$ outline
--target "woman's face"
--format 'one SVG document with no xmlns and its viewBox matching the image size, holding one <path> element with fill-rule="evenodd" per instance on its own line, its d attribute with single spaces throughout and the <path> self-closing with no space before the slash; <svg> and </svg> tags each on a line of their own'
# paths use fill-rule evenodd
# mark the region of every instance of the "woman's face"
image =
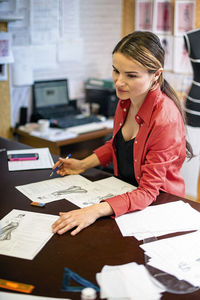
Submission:
<svg viewBox="0 0 200 300">
<path fill-rule="evenodd" d="M 123 100 L 130 99 L 134 101 L 143 101 L 153 84 L 155 80 L 155 74 L 151 74 L 147 71 L 145 67 L 144 67 L 135 60 L 131 59 L 120 53 L 116 52 L 113 56 L 113 71 L 112 73 L 114 85 L 115 83 L 117 97 Z"/>
</svg>

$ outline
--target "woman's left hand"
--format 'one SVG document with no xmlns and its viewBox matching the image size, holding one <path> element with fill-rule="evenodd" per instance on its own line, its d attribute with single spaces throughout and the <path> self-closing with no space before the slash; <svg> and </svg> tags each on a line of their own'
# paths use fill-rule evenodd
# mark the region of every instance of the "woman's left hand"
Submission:
<svg viewBox="0 0 200 300">
<path fill-rule="evenodd" d="M 61 235 L 62 234 L 74 228 L 75 228 L 71 233 L 73 236 L 80 232 L 83 229 L 87 227 L 96 221 L 99 217 L 113 214 L 113 211 L 110 205 L 106 202 L 101 202 L 103 203 L 96 204 L 83 208 L 67 212 L 63 212 L 59 213 L 60 217 L 52 226 L 53 233 L 57 233 Z"/>
</svg>

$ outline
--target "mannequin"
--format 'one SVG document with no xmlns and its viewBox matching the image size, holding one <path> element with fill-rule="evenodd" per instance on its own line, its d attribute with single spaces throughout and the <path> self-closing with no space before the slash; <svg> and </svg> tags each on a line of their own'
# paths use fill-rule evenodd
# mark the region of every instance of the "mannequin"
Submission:
<svg viewBox="0 0 200 300">
<path fill-rule="evenodd" d="M 185 161 L 181 170 L 182 176 L 184 177 L 186 186 L 186 196 L 192 196 L 196 201 L 199 196 L 198 193 L 198 186 L 200 167 L 200 161 L 199 157 L 200 151 L 200 92 L 200 28 L 185 33 L 184 38 L 185 46 L 189 56 L 193 70 L 193 78 L 192 83 L 187 94 L 185 104 L 185 109 L 187 125 L 187 130 L 188 140 L 192 146 L 195 157 L 189 161 Z"/>
<path fill-rule="evenodd" d="M 199 29 L 190 31 L 185 34 L 184 36 L 185 46 L 189 56 L 192 65 L 193 71 L 193 79 L 192 84 L 189 91 L 186 99 L 186 103 L 185 108 L 187 120 L 187 124 L 194 127 L 200 127 L 200 27 Z"/>
</svg>

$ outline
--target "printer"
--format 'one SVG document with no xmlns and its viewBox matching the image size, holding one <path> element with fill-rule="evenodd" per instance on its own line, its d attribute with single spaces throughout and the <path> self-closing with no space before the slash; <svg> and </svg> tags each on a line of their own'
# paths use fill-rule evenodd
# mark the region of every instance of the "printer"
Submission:
<svg viewBox="0 0 200 300">
<path fill-rule="evenodd" d="M 107 80 L 95 78 L 90 78 L 86 81 L 85 86 L 85 98 L 86 102 L 90 103 L 90 105 L 93 103 L 98 103 L 99 105 L 99 114 L 104 116 L 107 117 L 112 117 L 114 116 L 117 105 L 119 99 L 117 98 L 114 84 L 112 80 Z"/>
</svg>

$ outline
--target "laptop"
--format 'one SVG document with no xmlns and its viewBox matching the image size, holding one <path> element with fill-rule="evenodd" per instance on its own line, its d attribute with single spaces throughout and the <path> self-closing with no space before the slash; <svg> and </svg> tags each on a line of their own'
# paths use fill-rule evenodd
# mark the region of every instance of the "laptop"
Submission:
<svg viewBox="0 0 200 300">
<path fill-rule="evenodd" d="M 53 127 L 66 128 L 90 123 L 95 122 L 100 122 L 101 120 L 95 116 L 87 116 L 81 115 L 75 105 L 73 105 L 70 103 L 68 91 L 68 79 L 59 79 L 57 80 L 35 81 L 33 85 L 33 114 L 38 115 L 38 118 L 49 119 Z"/>
<path fill-rule="evenodd" d="M 59 80 L 37 81 L 34 82 L 33 87 L 33 112 L 41 115 L 41 118 L 48 119 L 56 119 L 70 115 L 74 115 L 78 113 L 76 107 L 70 104 L 68 89 L 68 79 L 61 79 Z"/>
</svg>

